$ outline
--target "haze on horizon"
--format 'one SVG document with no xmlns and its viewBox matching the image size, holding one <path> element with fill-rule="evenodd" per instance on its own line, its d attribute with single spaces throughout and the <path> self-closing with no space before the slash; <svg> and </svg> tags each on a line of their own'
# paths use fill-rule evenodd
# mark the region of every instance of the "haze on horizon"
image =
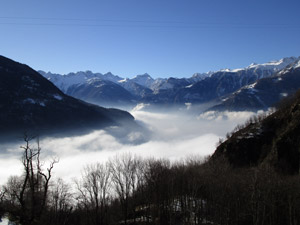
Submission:
<svg viewBox="0 0 300 225">
<path fill-rule="evenodd" d="M 129 0 L 125 1 L 113 0 L 96 1 L 68 0 L 39 1 L 31 0 L 25 1 L 3 0 L 0 7 L 1 50 L 0 54 L 29 65 L 34 69 L 64 74 L 73 72 L 90 70 L 94 72 L 105 73 L 109 71 L 117 75 L 130 78 L 136 75 L 147 73 L 154 78 L 161 77 L 188 77 L 197 72 L 215 71 L 226 68 L 232 69 L 245 67 L 254 62 L 262 63 L 290 56 L 299 56 L 300 49 L 299 40 L 300 29 L 298 9 L 300 5 L 300 1 L 292 0 L 283 1 L 275 0 L 257 1 L 220 0 L 210 1 L 194 0 L 188 1 L 174 0 L 158 1 L 160 0 L 147 1 Z"/>
</svg>

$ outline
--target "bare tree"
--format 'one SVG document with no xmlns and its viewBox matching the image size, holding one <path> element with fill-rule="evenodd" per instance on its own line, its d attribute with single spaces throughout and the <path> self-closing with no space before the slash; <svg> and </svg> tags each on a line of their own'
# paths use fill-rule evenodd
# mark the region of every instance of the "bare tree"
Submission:
<svg viewBox="0 0 300 225">
<path fill-rule="evenodd" d="M 110 172 L 109 168 L 107 164 L 103 165 L 103 164 L 98 163 L 96 164 L 87 166 L 84 170 L 81 182 L 76 181 L 77 190 L 80 192 L 77 199 L 79 204 L 81 205 L 86 209 L 88 213 L 92 215 L 92 224 L 100 225 L 105 224 L 105 220 L 107 220 L 107 210 L 109 198 L 110 188 L 111 187 L 110 182 Z"/>
<path fill-rule="evenodd" d="M 146 166 L 144 176 L 147 192 L 145 196 L 149 205 L 148 206 L 148 211 L 147 213 L 152 219 L 160 224 L 170 224 L 171 209 L 173 201 L 173 177 L 171 173 L 171 164 L 169 160 L 161 160 L 151 159 L 145 162 Z"/>
<path fill-rule="evenodd" d="M 122 154 L 115 157 L 109 162 L 112 179 L 113 185 L 114 183 L 114 188 L 122 207 L 123 217 L 125 225 L 128 223 L 128 217 L 130 209 L 129 200 L 133 195 L 138 188 L 139 180 L 139 175 L 138 171 L 142 171 L 139 169 L 139 165 L 141 165 L 140 160 L 136 157 L 135 157 L 130 154 Z M 134 214 L 134 210 L 132 206 L 133 212 Z"/>
<path fill-rule="evenodd" d="M 22 162 L 24 170 L 22 177 L 11 177 L 6 186 L 5 189 L 9 197 L 10 207 L 10 212 L 15 218 L 19 222 L 23 225 L 33 224 L 39 221 L 44 212 L 46 206 L 48 194 L 49 184 L 54 166 L 54 164 L 59 161 L 55 159 L 51 161 L 49 167 L 45 170 L 43 170 L 43 164 L 40 158 L 41 152 L 38 137 L 36 147 L 32 147 L 30 143 L 34 138 L 24 135 L 25 145 L 20 147 L 23 149 L 23 153 Z"/>
<path fill-rule="evenodd" d="M 73 203 L 72 205 L 73 199 L 72 194 L 70 191 L 70 186 L 66 183 L 65 183 L 60 177 L 51 188 L 49 195 L 49 220 L 50 224 L 58 224 L 62 225 L 66 224 L 73 209 Z"/>
<path fill-rule="evenodd" d="M 6 191 L 4 188 L 5 187 L 0 186 L 0 220 L 1 218 L 5 212 L 5 205 L 4 207 L 5 203 Z"/>
</svg>

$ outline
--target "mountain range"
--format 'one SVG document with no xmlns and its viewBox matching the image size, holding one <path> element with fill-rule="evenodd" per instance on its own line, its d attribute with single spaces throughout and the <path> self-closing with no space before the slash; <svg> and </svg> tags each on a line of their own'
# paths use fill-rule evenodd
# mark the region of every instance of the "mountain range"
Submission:
<svg viewBox="0 0 300 225">
<path fill-rule="evenodd" d="M 213 102 L 207 110 L 251 110 L 266 109 L 273 105 L 281 99 L 294 93 L 300 86 L 300 58 L 291 57 L 263 64 L 252 64 L 246 68 L 231 70 L 223 70 L 200 74 L 195 74 L 189 78 L 162 78 L 154 79 L 148 74 L 139 75 L 131 79 L 119 77 L 110 73 L 104 74 L 88 72 L 71 73 L 66 75 L 47 73 L 41 71 L 37 72 L 28 66 L 0 56 L 0 134 L 7 134 L 16 131 L 37 130 L 38 133 L 50 132 L 56 130 L 78 130 L 83 131 L 87 129 L 100 128 L 111 126 L 121 126 L 126 128 L 130 125 L 135 126 L 134 118 L 127 112 L 120 110 L 101 107 L 90 103 L 105 105 L 135 105 L 139 103 L 146 103 L 159 106 L 186 105 L 194 105 Z"/>
<path fill-rule="evenodd" d="M 299 64 L 300 57 L 289 57 L 278 60 L 262 64 L 252 64 L 247 67 L 238 69 L 224 69 L 219 71 L 204 73 L 197 73 L 188 78 L 160 78 L 154 79 L 148 74 L 138 75 L 130 79 L 121 77 L 110 73 L 102 74 L 89 71 L 83 72 L 71 73 L 64 75 L 50 73 L 52 72 L 37 71 L 57 86 L 60 90 L 67 94 L 85 101 L 102 105 L 114 106 L 127 105 L 135 105 L 139 103 L 145 103 L 155 105 L 177 105 L 181 106 L 188 103 L 194 105 L 212 102 L 212 108 L 207 110 L 251 110 L 266 109 L 270 107 L 280 99 L 289 95 L 300 87 L 300 78 L 297 77 L 298 70 L 295 70 L 293 76 L 287 75 L 290 66 Z M 274 79 L 278 81 L 283 81 L 274 86 Z M 248 98 L 252 98 L 251 104 L 247 104 Z M 257 91 L 258 86 L 261 90 Z"/>
</svg>

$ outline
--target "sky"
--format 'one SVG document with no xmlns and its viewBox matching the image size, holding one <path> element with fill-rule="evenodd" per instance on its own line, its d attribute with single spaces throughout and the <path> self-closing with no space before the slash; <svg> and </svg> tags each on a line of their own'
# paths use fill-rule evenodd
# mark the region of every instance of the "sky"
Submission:
<svg viewBox="0 0 300 225">
<path fill-rule="evenodd" d="M 0 54 L 16 61 L 24 63 L 37 70 L 41 70 L 64 74 L 71 72 L 84 71 L 89 70 L 102 73 L 111 72 L 119 76 L 131 78 L 139 74 L 147 73 L 154 77 L 189 77 L 198 72 L 205 72 L 228 68 L 232 69 L 245 67 L 254 62 L 262 63 L 290 56 L 300 56 L 300 16 L 299 12 L 300 0 L 225 0 L 73 0 L 53 0 L 49 1 L 31 0 L 22 1 L 18 0 L 1 0 L 0 15 Z"/>
</svg>

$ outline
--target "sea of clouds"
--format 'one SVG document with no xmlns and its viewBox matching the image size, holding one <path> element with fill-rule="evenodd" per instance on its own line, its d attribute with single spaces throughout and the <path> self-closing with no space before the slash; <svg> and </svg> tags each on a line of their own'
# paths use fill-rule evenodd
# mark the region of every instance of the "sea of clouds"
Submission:
<svg viewBox="0 0 300 225">
<path fill-rule="evenodd" d="M 190 157 L 205 157 L 211 155 L 214 151 L 218 140 L 225 137 L 226 133 L 232 131 L 236 125 L 244 123 L 250 116 L 255 114 L 251 112 L 226 112 L 220 113 L 212 112 L 208 112 L 200 114 L 190 113 L 188 106 L 186 110 L 180 111 L 170 111 L 166 112 L 149 110 L 144 105 L 140 105 L 132 110 L 131 113 L 139 123 L 149 131 L 145 133 L 141 131 L 129 132 L 123 137 L 123 141 L 109 132 L 102 130 L 97 130 L 87 134 L 78 136 L 54 138 L 44 138 L 39 142 L 42 149 L 42 156 L 45 162 L 44 167 L 46 168 L 49 161 L 54 158 L 59 159 L 59 163 L 55 164 L 53 175 L 64 179 L 70 181 L 74 178 L 80 176 L 83 168 L 88 164 L 99 162 L 104 162 L 118 154 L 129 153 L 143 157 L 166 158 L 174 161 Z M 21 162 L 22 150 L 19 146 L 25 143 L 15 143 L 1 146 L 5 151 L 0 158 L 0 184 L 4 184 L 10 175 L 20 175 L 22 172 L 22 166 Z M 36 145 L 33 141 L 32 146 Z"/>
</svg>

